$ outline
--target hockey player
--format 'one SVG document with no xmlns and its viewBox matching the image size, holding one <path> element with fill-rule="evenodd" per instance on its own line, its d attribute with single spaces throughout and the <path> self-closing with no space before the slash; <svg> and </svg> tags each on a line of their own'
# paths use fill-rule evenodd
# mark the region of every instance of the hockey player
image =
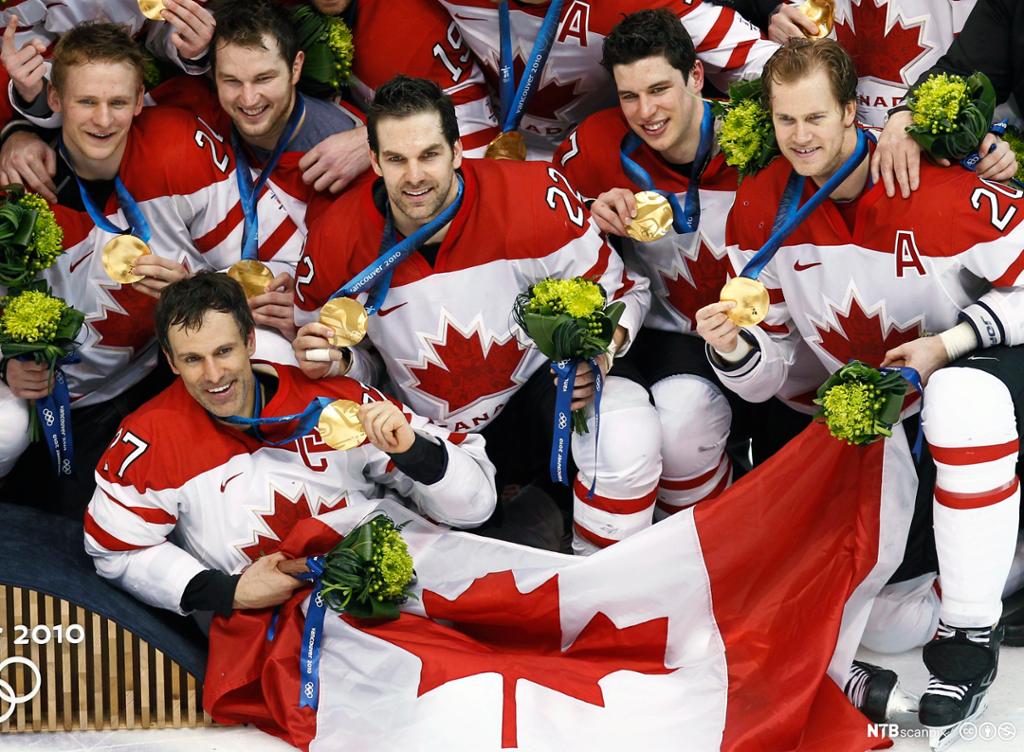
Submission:
<svg viewBox="0 0 1024 752">
<path fill-rule="evenodd" d="M 519 83 L 542 27 L 553 24 L 553 40 L 533 96 L 527 102 L 519 128 L 526 138 L 530 158 L 548 159 L 577 123 L 597 110 L 615 104 L 609 73 L 600 65 L 602 41 L 624 15 L 647 8 L 666 8 L 679 17 L 693 40 L 699 57 L 708 66 L 713 83 L 723 90 L 731 79 L 756 77 L 776 46 L 760 38 L 759 32 L 733 10 L 697 0 L 647 0 L 606 0 L 600 2 L 529 0 L 510 4 L 510 30 L 511 60 L 502 60 L 497 0 L 442 0 L 465 40 L 495 83 L 503 67 L 511 67 L 514 80 Z"/>
<path fill-rule="evenodd" d="M 452 98 L 458 119 L 460 137 L 467 157 L 482 157 L 486 147 L 498 134 L 498 126 L 482 71 L 460 34 L 455 23 L 434 0 L 408 0 L 402 3 L 353 2 L 347 15 L 351 21 L 354 47 L 353 70 L 349 82 L 349 94 L 364 112 L 371 104 L 376 88 L 392 78 L 396 71 L 434 81 Z M 313 5 L 325 13 L 339 13 L 348 0 L 313 0 Z M 393 33 L 398 27 L 404 31 L 400 36 Z"/>
<path fill-rule="evenodd" d="M 850 56 L 831 40 L 792 40 L 767 63 L 764 80 L 782 156 L 741 185 L 727 228 L 727 241 L 741 253 L 759 249 L 767 242 L 783 193 L 802 202 L 841 170 L 849 176 L 787 237 L 760 277 L 772 296 L 768 319 L 773 326 L 796 330 L 830 371 L 855 358 L 873 365 L 906 365 L 919 371 L 924 387 L 921 426 L 936 465 L 932 509 L 942 591 L 937 634 L 923 649 L 931 680 L 920 701 L 920 722 L 934 730 L 934 743 L 942 747 L 956 738 L 958 724 L 984 711 L 987 691 L 996 674 L 999 640 L 1000 598 L 1015 550 L 1020 490 L 1015 468 L 1019 455 L 1019 421 L 1024 412 L 1024 232 L 1024 191 L 982 179 L 965 170 L 923 166 L 922 187 L 907 200 L 886 198 L 883 186 L 870 184 L 864 136 L 855 128 L 856 74 Z M 708 342 L 710 358 L 724 384 L 748 399 L 765 399 L 783 384 L 793 350 L 785 339 L 756 327 L 740 330 L 726 316 L 733 302 L 709 304 L 697 313 L 698 331 Z M 860 698 L 878 698 L 868 690 Z M 921 404 L 911 400 L 909 413 Z"/>
<path fill-rule="evenodd" d="M 224 149 L 223 138 L 191 114 L 172 108 L 142 108 L 142 54 L 121 28 L 110 24 L 83 24 L 64 35 L 54 50 L 50 101 L 63 116 L 61 139 L 65 156 L 58 161 L 58 203 L 52 207 L 64 232 L 64 252 L 43 276 L 55 294 L 86 315 L 78 350 L 80 362 L 64 366 L 74 410 L 76 462 L 78 469 L 92 467 L 122 418 L 148 396 L 145 380 L 157 363 L 151 319 L 156 297 L 166 285 L 199 269 L 223 269 L 239 258 L 242 230 L 239 192 L 232 155 Z M 59 480 L 52 488 L 45 449 L 13 471 L 7 491 L 12 498 L 38 499 L 77 518 L 93 492 L 89 473 Z M 104 267 L 104 250 L 117 236 L 130 234 L 144 242 L 151 251 L 134 261 L 134 284 L 113 282 Z M 4 376 L 15 397 L 34 400 L 51 389 L 46 365 L 6 359 Z M 278 210 L 264 194 L 257 205 L 265 228 L 279 223 Z M 264 244 L 264 254 L 270 262 L 288 244 Z"/>
<path fill-rule="evenodd" d="M 297 321 L 315 320 L 322 304 L 398 239 L 428 226 L 435 231 L 418 250 L 393 269 L 390 286 L 373 287 L 369 294 L 380 307 L 368 324 L 368 338 L 380 352 L 397 395 L 418 412 L 454 431 L 483 431 L 502 486 L 507 482 L 527 483 L 548 471 L 554 394 L 547 361 L 509 321 L 516 296 L 541 279 L 582 277 L 599 280 L 610 300 L 621 299 L 626 304 L 610 352 L 598 359 L 602 373 L 608 373 L 616 353 L 627 350 L 647 307 L 647 282 L 626 272 L 618 255 L 603 241 L 594 222 L 565 178 L 549 165 L 488 160 L 463 160 L 453 105 L 434 83 L 400 76 L 378 90 L 368 116 L 372 165 L 381 179 L 365 183 L 338 200 L 311 230 L 296 289 Z M 650 525 L 660 467 L 658 419 L 643 387 L 612 372 L 602 391 L 600 445 L 593 417 L 589 434 L 573 437 L 573 457 L 580 470 L 574 486 L 576 552 L 591 552 Z M 328 348 L 328 326 L 308 322 L 293 343 L 302 369 L 313 378 L 347 367 L 349 353 Z M 575 383 L 573 409 L 587 406 L 594 397 L 593 375 L 581 368 Z M 357 347 L 351 373 L 362 373 L 365 358 Z M 331 363 L 313 360 L 329 352 Z"/>
<path fill-rule="evenodd" d="M 249 362 L 254 350 L 254 323 L 240 285 L 222 274 L 202 273 L 167 287 L 156 310 L 157 338 L 178 379 L 165 391 L 125 419 L 97 468 L 97 488 L 85 516 L 85 544 L 100 574 L 147 603 L 183 613 L 211 610 L 226 616 L 235 608 L 261 608 L 281 604 L 300 583 L 276 570 L 279 543 L 296 521 L 342 507 L 376 504 L 383 484 L 438 522 L 469 528 L 487 519 L 494 507 L 493 473 L 480 436 L 450 433 L 411 413 L 376 390 L 344 377 L 310 381 L 295 367 Z M 302 425 L 299 420 L 248 426 L 224 421 L 235 416 L 273 418 L 301 413 L 317 397 L 354 401 L 366 440 L 345 452 L 327 446 L 316 427 Z"/>
<path fill-rule="evenodd" d="M 670 11 L 664 9 L 635 12 L 616 26 L 605 40 L 602 63 L 612 74 L 621 107 L 591 114 L 556 151 L 554 163 L 585 196 L 597 197 L 590 209 L 601 230 L 616 236 L 627 266 L 651 282 L 652 307 L 628 356 L 646 378 L 661 420 L 663 474 L 659 485 L 657 515 L 666 515 L 717 495 L 731 482 L 732 470 L 726 447 L 733 421 L 733 408 L 744 410 L 743 402 L 722 389 L 704 354 L 704 344 L 693 329 L 696 310 L 715 299 L 727 279 L 736 275 L 725 249 L 725 224 L 736 190 L 737 174 L 718 152 L 710 104 L 702 102 L 703 64 L 697 59 L 689 35 Z M 635 192 L 656 189 L 674 192 L 684 213 L 661 239 L 641 243 L 628 237 L 626 229 L 636 212 Z M 779 405 L 774 428 L 786 409 Z"/>
</svg>

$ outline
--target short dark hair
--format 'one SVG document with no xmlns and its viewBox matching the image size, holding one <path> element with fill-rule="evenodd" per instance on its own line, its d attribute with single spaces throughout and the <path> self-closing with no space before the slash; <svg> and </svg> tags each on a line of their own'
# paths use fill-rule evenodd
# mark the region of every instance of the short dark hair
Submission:
<svg viewBox="0 0 1024 752">
<path fill-rule="evenodd" d="M 604 42 L 601 64 L 612 75 L 614 65 L 629 65 L 639 60 L 659 55 L 665 56 L 670 65 L 682 73 L 685 81 L 693 70 L 697 59 L 693 41 L 677 16 L 665 8 L 653 10 L 643 10 L 628 15 L 613 28 Z"/>
<path fill-rule="evenodd" d="M 236 281 L 225 274 L 202 270 L 191 277 L 174 282 L 163 289 L 155 311 L 156 336 L 162 349 L 170 355 L 169 331 L 170 327 L 180 327 L 187 331 L 197 331 L 201 328 L 206 312 L 211 310 L 233 315 L 244 341 L 248 338 L 256 326 L 242 286 Z"/>
<path fill-rule="evenodd" d="M 220 44 L 231 44 L 248 48 L 267 48 L 264 42 L 264 35 L 275 40 L 284 59 L 289 66 L 293 64 L 299 51 L 299 41 L 292 16 L 286 8 L 271 0 L 222 0 L 211 4 L 210 9 L 214 16 L 216 24 L 210 46 L 210 64 L 216 69 L 217 49 Z"/>
<path fill-rule="evenodd" d="M 775 52 L 764 66 L 762 73 L 762 85 L 766 102 L 770 109 L 773 85 L 783 83 L 791 83 L 812 74 L 819 69 L 826 73 L 833 94 L 841 106 L 857 101 L 857 88 L 858 78 L 854 63 L 848 52 L 837 42 L 829 38 L 813 39 L 799 37 L 790 39 Z"/>
<path fill-rule="evenodd" d="M 449 96 L 434 82 L 399 74 L 378 88 L 372 102 L 367 111 L 367 135 L 370 148 L 375 154 L 379 154 L 379 145 L 377 127 L 380 120 L 388 118 L 402 118 L 425 112 L 435 112 L 439 115 L 443 136 L 450 147 L 454 146 L 459 137 L 459 128 L 454 106 Z"/>
<path fill-rule="evenodd" d="M 71 67 L 88 63 L 124 63 L 135 69 L 138 75 L 138 84 L 143 84 L 145 57 L 140 47 L 131 36 L 125 26 L 105 22 L 89 21 L 73 27 L 58 40 L 53 52 L 50 79 L 55 91 L 61 93 L 66 82 L 68 71 Z"/>
</svg>

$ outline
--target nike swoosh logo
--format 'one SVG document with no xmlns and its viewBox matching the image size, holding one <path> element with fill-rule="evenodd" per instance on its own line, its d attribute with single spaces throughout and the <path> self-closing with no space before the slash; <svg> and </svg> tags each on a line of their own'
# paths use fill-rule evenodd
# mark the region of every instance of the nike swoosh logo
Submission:
<svg viewBox="0 0 1024 752">
<path fill-rule="evenodd" d="M 69 272 L 73 273 L 78 266 L 92 255 L 94 251 L 90 251 L 79 259 L 76 260 L 71 263 L 69 268 Z"/>
<path fill-rule="evenodd" d="M 466 16 L 456 12 L 453 17 L 460 20 L 473 21 L 483 21 L 488 20 L 485 18 Z"/>
<path fill-rule="evenodd" d="M 377 313 L 377 315 L 382 317 L 390 314 L 408 304 L 408 302 L 405 302 L 392 307 L 388 309 L 381 308 Z"/>
<path fill-rule="evenodd" d="M 220 489 L 221 493 L 224 493 L 227 485 L 234 479 L 240 476 L 243 473 L 237 473 L 227 479 L 221 483 Z"/>
<path fill-rule="evenodd" d="M 815 262 L 808 264 L 803 264 L 798 261 L 794 263 L 794 270 L 798 272 L 804 271 L 814 267 L 822 265 L 823 262 Z"/>
<path fill-rule="evenodd" d="M 970 356 L 966 359 L 972 361 L 981 360 L 985 360 L 998 361 L 998 358 L 992 357 Z"/>
</svg>

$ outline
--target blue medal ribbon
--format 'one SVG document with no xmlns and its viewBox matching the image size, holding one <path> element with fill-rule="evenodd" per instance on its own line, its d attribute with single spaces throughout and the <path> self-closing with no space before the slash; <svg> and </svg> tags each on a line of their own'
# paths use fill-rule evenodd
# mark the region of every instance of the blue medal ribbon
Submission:
<svg viewBox="0 0 1024 752">
<path fill-rule="evenodd" d="M 778 251 L 785 239 L 823 203 L 835 189 L 839 187 L 861 163 L 868 153 L 868 139 L 874 140 L 864 130 L 857 128 L 857 144 L 852 154 L 836 172 L 800 207 L 799 202 L 803 192 L 805 177 L 792 172 L 783 195 L 773 224 L 772 233 L 767 241 L 744 266 L 740 276 L 756 279 Z"/>
<path fill-rule="evenodd" d="M 70 394 L 66 377 L 60 365 L 79 362 L 80 358 L 78 352 L 72 352 L 55 362 L 53 390 L 45 397 L 34 400 L 35 406 L 53 467 L 59 477 L 69 477 L 73 475 L 74 450 L 72 428 Z"/>
<path fill-rule="evenodd" d="M 302 412 L 288 415 L 273 417 L 260 417 L 261 409 L 261 396 L 262 388 L 258 378 L 254 378 L 254 405 L 252 417 L 230 416 L 218 419 L 234 425 L 244 426 L 247 430 L 251 430 L 258 439 L 269 446 L 284 446 L 303 436 L 312 433 L 316 426 L 323 410 L 335 400 L 333 398 L 323 397 L 314 398 Z M 282 424 L 298 420 L 298 425 L 288 437 L 282 440 L 270 440 L 261 435 L 259 430 L 260 426 Z"/>
<path fill-rule="evenodd" d="M 326 603 L 322 595 L 322 580 L 326 558 L 321 556 L 307 557 L 306 564 L 309 571 L 295 576 L 300 580 L 312 582 L 313 586 L 306 615 L 300 653 L 300 689 L 299 708 L 307 707 L 317 710 L 319 695 L 319 667 L 321 656 L 321 647 L 326 608 Z"/>
<path fill-rule="evenodd" d="M 395 267 L 403 261 L 453 219 L 461 206 L 464 190 L 464 180 L 457 173 L 458 187 L 456 196 L 452 203 L 432 220 L 401 241 L 396 243 L 393 222 L 389 206 L 379 257 L 329 297 L 332 299 L 345 296 L 354 298 L 362 291 L 372 289 L 373 293 L 366 309 L 369 315 L 374 314 L 382 304 L 390 287 L 391 278 Z"/>
<path fill-rule="evenodd" d="M 656 192 L 667 199 L 673 211 L 673 228 L 677 234 L 687 234 L 698 230 L 701 214 L 699 188 L 700 179 L 710 160 L 711 151 L 714 140 L 714 119 L 710 103 L 703 102 L 704 110 L 701 123 L 700 139 L 693 165 L 693 169 L 685 197 L 685 206 L 680 206 L 678 198 L 675 193 L 658 189 L 647 171 L 629 156 L 642 144 L 642 139 L 635 133 L 631 131 L 623 138 L 620 148 L 620 161 L 626 175 L 643 190 Z"/>
<path fill-rule="evenodd" d="M 119 228 L 108 220 L 101 208 L 96 205 L 77 173 L 62 140 L 58 138 L 58 150 L 72 171 L 85 209 L 96 226 L 110 234 L 129 234 L 135 236 L 148 245 L 152 235 L 150 226 L 134 198 L 126 188 L 118 175 L 114 176 L 114 185 L 119 205 L 129 225 L 129 228 Z"/>
<path fill-rule="evenodd" d="M 292 139 L 304 115 L 304 97 L 297 93 L 295 102 L 285 128 L 275 145 L 272 155 L 263 168 L 255 183 L 253 183 L 250 168 L 243 144 L 236 128 L 231 128 L 231 142 L 236 162 L 236 177 L 244 219 L 244 225 L 241 258 L 245 260 L 256 260 L 258 256 L 258 213 L 257 208 L 260 195 L 284 151 Z"/>
<path fill-rule="evenodd" d="M 518 127 L 528 103 L 536 89 L 554 41 L 564 0 L 552 0 L 532 48 L 522 77 L 517 86 L 514 80 L 514 72 L 510 13 L 507 0 L 503 0 L 499 4 L 500 63 L 500 84 L 499 88 L 502 128 L 503 132 L 515 131 Z"/>
<path fill-rule="evenodd" d="M 551 480 L 569 486 L 569 476 L 568 460 L 571 449 L 571 436 L 573 425 L 573 419 L 571 406 L 573 389 L 576 373 L 581 360 L 571 359 L 550 362 L 556 376 L 556 397 L 549 469 Z M 595 424 L 595 469 L 597 466 L 597 452 L 600 430 L 600 405 L 604 381 L 595 357 L 586 360 L 595 376 L 595 393 L 594 402 Z M 593 497 L 596 481 L 596 474 L 587 497 Z"/>
</svg>

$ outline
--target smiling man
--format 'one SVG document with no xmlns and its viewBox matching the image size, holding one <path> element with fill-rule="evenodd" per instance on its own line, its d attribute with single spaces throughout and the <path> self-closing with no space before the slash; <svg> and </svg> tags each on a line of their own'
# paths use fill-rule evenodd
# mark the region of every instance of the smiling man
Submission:
<svg viewBox="0 0 1024 752">
<path fill-rule="evenodd" d="M 834 41 L 791 40 L 765 65 L 765 88 L 782 157 L 742 183 L 727 228 L 727 242 L 740 253 L 754 252 L 767 241 L 784 193 L 801 204 L 836 175 L 836 190 L 787 237 L 760 277 L 771 293 L 768 327 L 738 329 L 725 315 L 734 303 L 714 303 L 697 312 L 698 332 L 708 341 L 710 358 L 723 383 L 748 399 L 763 400 L 779 391 L 792 361 L 794 345 L 782 334 L 796 331 L 830 372 L 857 358 L 873 366 L 894 365 L 916 368 L 924 385 L 921 425 L 934 462 L 934 484 L 922 473 L 918 503 L 925 503 L 894 586 L 921 601 L 915 631 L 871 636 L 900 650 L 927 642 L 923 656 L 932 676 L 920 702 L 920 719 L 942 745 L 954 740 L 959 724 L 982 713 L 996 670 L 1002 593 L 1016 548 L 1020 490 L 1015 468 L 1020 456 L 1019 435 L 1024 403 L 1024 191 L 977 177 L 967 170 L 922 166 L 922 187 L 907 200 L 886 197 L 884 186 L 869 183 L 869 144 L 855 125 L 857 75 L 849 55 Z M 870 689 L 877 677 L 891 685 L 896 676 L 871 666 L 856 665 L 847 690 L 884 716 L 886 694 Z M 917 561 L 919 543 L 933 534 L 941 579 L 941 605 L 931 589 L 935 562 Z M 900 507 L 909 508 L 909 500 L 894 500 L 885 524 L 905 529 Z M 922 402 L 911 398 L 904 414 L 916 413 Z M 871 622 L 883 616 L 878 602 Z"/>
<path fill-rule="evenodd" d="M 148 604 L 180 612 L 213 611 L 227 616 L 235 609 L 272 607 L 286 600 L 301 582 L 277 570 L 279 542 L 297 520 L 345 507 L 377 504 L 382 492 L 404 499 L 437 522 L 471 528 L 486 519 L 494 508 L 493 466 L 487 461 L 481 437 L 455 434 L 431 424 L 374 390 L 345 377 L 311 381 L 294 367 L 250 362 L 254 349 L 254 322 L 241 287 L 225 275 L 202 273 L 167 287 L 156 310 L 157 337 L 178 381 L 126 419 L 96 469 L 97 489 L 85 517 L 85 544 L 100 573 Z M 228 421 L 236 417 L 265 419 L 302 413 L 318 397 L 355 402 L 365 441 L 343 452 L 326 445 L 315 425 L 294 420 L 248 425 Z"/>
<path fill-rule="evenodd" d="M 64 233 L 64 252 L 43 276 L 55 293 L 86 315 L 78 350 L 80 362 L 64 366 L 73 406 L 76 466 L 92 467 L 122 418 L 152 393 L 146 379 L 157 363 L 151 316 L 158 296 L 167 284 L 201 268 L 226 268 L 240 258 L 242 233 L 239 188 L 232 155 L 224 147 L 224 138 L 191 113 L 172 108 L 143 107 L 143 57 L 135 43 L 120 26 L 96 23 L 80 25 L 63 36 L 54 51 L 49 96 L 51 107 L 62 115 L 56 185 L 59 202 L 52 207 Z M 5 493 L 78 517 L 92 493 L 93 485 L 89 472 L 54 479 L 46 449 L 36 444 L 11 473 Z M 115 283 L 104 269 L 104 249 L 116 235 L 129 233 L 146 243 L 150 252 L 134 260 L 133 271 L 139 279 L 133 283 Z M 47 366 L 7 359 L 3 375 L 15 397 L 37 399 L 51 390 Z M 256 208 L 266 230 L 283 221 L 272 196 L 263 195 Z M 282 246 L 260 249 L 269 264 Z M 282 320 L 293 327 L 288 308 Z M 291 244 L 301 248 L 300 234 Z"/>
<path fill-rule="evenodd" d="M 755 423 L 774 429 L 775 436 L 754 443 L 755 462 L 766 458 L 806 421 L 777 402 L 757 410 L 721 387 L 705 356 L 703 342 L 695 333 L 695 312 L 715 299 L 728 278 L 737 274 L 725 249 L 725 222 L 735 194 L 738 175 L 719 152 L 710 106 L 700 98 L 705 73 L 688 33 L 671 11 L 661 9 L 642 11 L 627 16 L 605 39 L 602 64 L 611 72 L 620 105 L 588 117 L 557 150 L 553 162 L 586 197 L 597 197 L 590 209 L 600 228 L 615 237 L 627 266 L 651 281 L 652 303 L 643 328 L 626 358 L 644 375 L 661 418 L 663 471 L 658 491 L 658 516 L 665 516 L 717 495 L 731 483 L 732 469 L 725 445 Z M 642 242 L 628 237 L 626 228 L 638 212 L 634 193 L 657 188 L 672 193 L 692 224 L 680 215 L 662 238 Z M 807 391 L 810 381 L 791 378 L 789 390 Z M 821 378 L 816 368 L 809 376 Z"/>
<path fill-rule="evenodd" d="M 364 182 L 334 203 L 311 230 L 296 290 L 296 316 L 299 323 L 315 321 L 320 308 L 337 291 L 404 236 L 419 246 L 360 298 L 380 307 L 369 320 L 367 336 L 382 356 L 395 393 L 418 412 L 453 430 L 480 432 L 487 436 L 489 456 L 497 464 L 499 485 L 525 484 L 548 475 L 555 391 L 546 359 L 509 320 L 516 296 L 541 279 L 584 277 L 600 281 L 610 301 L 621 299 L 626 305 L 610 352 L 597 358 L 603 375 L 612 367 L 614 352 L 627 350 L 648 305 L 646 282 L 626 272 L 618 255 L 607 245 L 571 186 L 559 172 L 545 164 L 463 159 L 454 106 L 433 82 L 399 76 L 378 89 L 367 118 L 372 161 L 378 180 Z M 586 554 L 651 525 L 655 486 L 660 472 L 657 418 L 643 387 L 612 372 L 606 382 L 601 407 L 601 444 L 591 417 L 590 433 L 573 436 L 573 456 L 579 469 L 574 486 L 575 551 Z M 320 323 L 306 323 L 293 344 L 302 369 L 313 378 L 342 370 L 349 354 L 328 345 L 329 328 Z M 593 375 L 580 368 L 572 407 L 585 407 L 593 401 Z M 363 354 L 356 348 L 352 374 L 363 373 Z M 327 353 L 331 363 L 313 360 Z"/>
</svg>

